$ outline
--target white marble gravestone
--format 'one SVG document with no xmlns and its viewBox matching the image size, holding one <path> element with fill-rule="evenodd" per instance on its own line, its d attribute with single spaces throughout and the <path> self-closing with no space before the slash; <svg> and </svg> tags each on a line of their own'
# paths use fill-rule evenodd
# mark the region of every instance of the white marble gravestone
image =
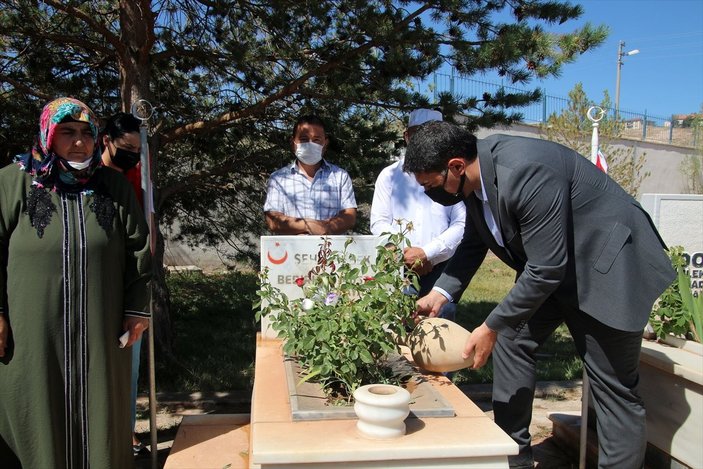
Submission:
<svg viewBox="0 0 703 469">
<path fill-rule="evenodd" d="M 643 194 L 640 201 L 641 205 L 648 212 L 667 246 L 683 246 L 687 265 L 687 269 L 690 276 L 693 290 L 699 293 L 703 290 L 703 195 L 673 194 Z"/>
<path fill-rule="evenodd" d="M 385 238 L 369 235 L 352 235 L 308 236 L 304 235 L 294 236 L 262 236 L 260 241 L 261 247 L 261 269 L 268 268 L 269 282 L 292 300 L 303 296 L 303 291 L 295 282 L 296 278 L 306 276 L 317 263 L 319 250 L 325 239 L 330 240 L 330 249 L 340 251 L 344 250 L 345 243 L 351 238 L 353 242 L 347 246 L 347 252 L 356 256 L 359 262 L 364 258 L 368 258 L 372 262 L 376 259 L 377 247 Z M 261 321 L 261 330 L 264 337 L 273 339 L 277 336 L 268 317 L 264 317 Z"/>
</svg>

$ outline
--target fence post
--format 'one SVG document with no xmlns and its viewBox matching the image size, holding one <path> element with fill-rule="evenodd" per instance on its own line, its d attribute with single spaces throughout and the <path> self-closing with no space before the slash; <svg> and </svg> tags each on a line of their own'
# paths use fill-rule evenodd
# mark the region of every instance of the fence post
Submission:
<svg viewBox="0 0 703 469">
<path fill-rule="evenodd" d="M 542 88 L 542 121 L 545 125 L 547 122 L 547 93 L 546 88 Z"/>
<path fill-rule="evenodd" d="M 504 96 L 505 92 L 505 88 L 503 84 L 502 79 L 501 82 L 500 91 Z M 505 102 L 503 100 L 500 107 L 502 112 L 503 110 L 504 112 L 505 107 L 503 103 Z"/>
<path fill-rule="evenodd" d="M 437 104 L 437 74 L 436 70 L 433 74 L 433 83 L 434 87 L 433 92 L 433 103 Z"/>
<path fill-rule="evenodd" d="M 642 141 L 646 141 L 647 127 L 647 111 L 645 108 L 644 115 L 644 119 L 643 130 Z"/>
<path fill-rule="evenodd" d="M 674 116 L 672 115 L 670 120 L 669 133 L 669 144 L 672 144 L 673 140 L 673 134 L 674 120 Z"/>
</svg>

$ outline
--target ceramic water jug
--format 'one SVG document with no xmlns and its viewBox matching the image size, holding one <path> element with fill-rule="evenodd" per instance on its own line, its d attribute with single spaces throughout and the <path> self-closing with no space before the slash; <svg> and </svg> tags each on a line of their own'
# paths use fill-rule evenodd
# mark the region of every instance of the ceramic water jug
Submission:
<svg viewBox="0 0 703 469">
<path fill-rule="evenodd" d="M 473 363 L 473 354 L 466 359 L 462 359 L 462 353 L 470 332 L 459 325 L 449 320 L 440 318 L 426 318 L 417 324 L 409 336 L 407 343 L 410 349 L 415 363 L 423 369 L 434 372 L 451 372 L 470 367 Z"/>
</svg>

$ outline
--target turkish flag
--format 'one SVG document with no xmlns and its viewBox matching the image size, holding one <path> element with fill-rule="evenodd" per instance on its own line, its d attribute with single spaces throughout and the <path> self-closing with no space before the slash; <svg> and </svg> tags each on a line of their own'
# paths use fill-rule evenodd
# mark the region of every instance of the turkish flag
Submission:
<svg viewBox="0 0 703 469">
<path fill-rule="evenodd" d="M 600 149 L 598 149 L 596 157 L 596 161 L 595 163 L 597 168 L 598 168 L 602 171 L 607 174 L 608 170 L 608 166 L 605 158 Z"/>
</svg>

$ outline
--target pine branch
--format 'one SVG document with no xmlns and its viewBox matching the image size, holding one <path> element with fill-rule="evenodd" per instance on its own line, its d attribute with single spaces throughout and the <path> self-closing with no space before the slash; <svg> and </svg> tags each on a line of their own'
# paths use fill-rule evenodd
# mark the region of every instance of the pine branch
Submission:
<svg viewBox="0 0 703 469">
<path fill-rule="evenodd" d="M 360 55 L 381 44 L 383 38 L 377 38 L 359 46 L 345 54 L 323 64 L 317 68 L 304 74 L 278 91 L 256 104 L 238 111 L 225 113 L 209 121 L 199 121 L 165 131 L 162 137 L 164 144 L 184 136 L 184 135 L 201 133 L 246 117 L 257 115 L 265 110 L 267 106 L 276 101 L 295 92 L 305 83 L 312 78 L 323 74 Z M 428 4 L 420 8 L 395 25 L 392 32 L 398 32 L 423 13 L 431 8 Z"/>
</svg>

